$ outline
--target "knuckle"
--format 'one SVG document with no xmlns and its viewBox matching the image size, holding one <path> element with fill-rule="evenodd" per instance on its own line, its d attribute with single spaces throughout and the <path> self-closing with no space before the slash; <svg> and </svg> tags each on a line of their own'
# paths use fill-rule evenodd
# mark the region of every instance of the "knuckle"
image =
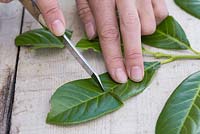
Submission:
<svg viewBox="0 0 200 134">
<path fill-rule="evenodd" d="M 100 31 L 100 34 L 99 34 L 102 40 L 113 41 L 113 40 L 117 40 L 119 37 L 119 31 L 117 27 L 112 25 L 113 24 L 107 24 L 104 26 L 103 27 Z"/>
<path fill-rule="evenodd" d="M 91 16 L 91 11 L 88 5 L 88 3 L 84 2 L 86 3 L 79 3 L 78 6 L 78 12 L 81 19 L 85 19 L 86 18 L 89 16 Z"/>
<path fill-rule="evenodd" d="M 142 60 L 143 57 L 141 52 L 131 52 L 127 54 L 126 55 L 126 60 Z"/>
<path fill-rule="evenodd" d="M 136 13 L 128 12 L 123 16 L 121 18 L 121 22 L 124 27 L 129 29 L 131 25 L 132 27 L 134 25 L 135 26 L 139 26 L 140 24 L 139 18 L 137 14 Z"/>
<path fill-rule="evenodd" d="M 111 57 L 107 58 L 107 65 L 113 67 L 113 68 L 118 66 L 122 64 L 123 62 L 123 57 L 121 56 L 109 56 Z"/>
<path fill-rule="evenodd" d="M 55 5 L 51 7 L 43 11 L 45 12 L 43 13 L 45 16 L 49 16 L 53 14 L 57 14 L 58 11 L 59 13 L 59 9 L 57 5 Z"/>
</svg>

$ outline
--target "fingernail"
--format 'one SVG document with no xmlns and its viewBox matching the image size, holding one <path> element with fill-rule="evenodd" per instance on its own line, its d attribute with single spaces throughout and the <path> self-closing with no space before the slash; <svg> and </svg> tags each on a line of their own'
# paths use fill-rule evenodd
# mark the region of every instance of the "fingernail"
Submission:
<svg viewBox="0 0 200 134">
<path fill-rule="evenodd" d="M 132 67 L 131 72 L 131 76 L 130 76 L 133 81 L 138 82 L 142 81 L 143 79 L 143 72 L 141 68 L 142 67 L 137 66 L 133 66 L 135 67 Z"/>
<path fill-rule="evenodd" d="M 56 36 L 60 36 L 64 34 L 65 30 L 64 24 L 60 21 L 62 20 L 57 19 L 59 20 L 56 20 L 52 23 L 51 27 L 53 32 Z"/>
<path fill-rule="evenodd" d="M 117 79 L 119 83 L 126 83 L 127 81 L 127 76 L 124 70 L 120 68 L 119 68 L 117 69 L 116 69 L 115 73 L 116 79 Z"/>
<path fill-rule="evenodd" d="M 95 29 L 93 24 L 92 23 L 88 23 L 86 24 L 85 25 L 85 30 L 89 40 L 93 39 L 96 35 Z"/>
</svg>

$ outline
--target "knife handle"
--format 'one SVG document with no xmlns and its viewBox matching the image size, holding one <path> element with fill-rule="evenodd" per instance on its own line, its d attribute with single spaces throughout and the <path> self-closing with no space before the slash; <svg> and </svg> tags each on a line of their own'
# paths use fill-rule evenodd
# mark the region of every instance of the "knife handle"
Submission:
<svg viewBox="0 0 200 134">
<path fill-rule="evenodd" d="M 45 22 L 39 9 L 35 1 L 36 0 L 19 0 L 22 4 L 29 12 L 39 23 L 45 27 L 47 27 Z"/>
</svg>

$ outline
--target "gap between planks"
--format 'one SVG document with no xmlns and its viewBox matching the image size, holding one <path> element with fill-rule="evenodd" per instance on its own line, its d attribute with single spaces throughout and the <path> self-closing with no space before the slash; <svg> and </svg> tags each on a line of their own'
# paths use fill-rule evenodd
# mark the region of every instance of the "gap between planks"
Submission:
<svg viewBox="0 0 200 134">
<path fill-rule="evenodd" d="M 7 77 L 5 81 L 5 85 L 3 87 L 3 93 L 5 90 L 5 94 L 2 96 L 4 100 L 3 103 L 6 103 L 3 105 L 2 118 L 2 126 L 0 126 L 1 130 L 0 129 L 0 134 L 8 134 L 10 133 L 11 119 L 13 103 L 15 90 L 16 77 L 17 75 L 18 64 L 20 49 L 20 47 L 17 48 L 16 56 L 14 61 L 15 61 L 13 70 L 9 68 L 9 69 L 5 71 L 9 72 L 7 73 Z M 20 22 L 20 26 L 18 35 L 22 33 L 23 24 L 24 16 L 24 8 L 23 8 L 20 16 L 18 16 L 22 18 L 18 20 L 22 22 Z"/>
<path fill-rule="evenodd" d="M 8 110 L 6 128 L 6 134 L 10 134 L 11 123 L 12 111 L 14 99 L 15 94 L 15 90 L 16 80 L 18 67 L 19 57 L 20 51 L 20 47 L 18 47 L 15 65 L 14 75 L 13 78 L 13 82 L 11 86 L 10 101 Z M 24 19 L 25 9 L 23 6 L 21 17 L 21 21 L 19 35 L 22 34 L 23 30 Z"/>
</svg>

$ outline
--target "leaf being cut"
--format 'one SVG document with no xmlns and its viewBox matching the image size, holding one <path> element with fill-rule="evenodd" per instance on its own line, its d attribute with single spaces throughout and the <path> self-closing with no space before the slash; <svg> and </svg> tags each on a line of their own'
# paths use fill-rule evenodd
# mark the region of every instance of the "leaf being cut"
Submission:
<svg viewBox="0 0 200 134">
<path fill-rule="evenodd" d="M 198 72 L 190 76 L 180 84 L 170 97 L 161 113 L 157 122 L 156 130 L 156 134 L 200 134 L 200 72 Z"/>
<path fill-rule="evenodd" d="M 52 34 L 49 30 L 42 28 L 41 29 L 37 29 L 30 31 L 24 33 L 16 37 L 15 42 L 16 46 L 22 46 L 31 47 L 35 49 L 46 48 L 63 48 L 64 46 L 63 41 L 65 40 L 61 37 L 57 37 Z M 68 30 L 67 29 L 65 33 L 70 39 L 72 35 L 72 31 Z"/>
<path fill-rule="evenodd" d="M 177 5 L 190 14 L 200 19 L 200 0 L 174 0 Z"/>
<path fill-rule="evenodd" d="M 108 92 L 102 92 L 100 88 L 90 79 L 84 79 L 86 80 L 81 80 L 75 81 L 65 84 L 59 88 L 56 92 L 52 97 L 51 102 L 51 111 L 48 115 L 47 119 L 47 123 L 61 125 L 75 124 L 83 122 L 97 118 L 105 114 L 115 111 L 115 110 L 120 108 L 123 104 L 118 98 L 112 95 Z"/>
<path fill-rule="evenodd" d="M 190 44 L 187 38 L 185 33 L 182 28 L 179 24 L 173 17 L 169 16 L 159 25 L 158 26 L 154 34 L 142 37 L 142 42 L 153 47 L 155 47 L 165 49 L 174 49 L 179 50 L 190 49 Z"/>
<path fill-rule="evenodd" d="M 91 79 L 87 79 L 79 80 L 67 83 L 57 89 L 57 90 L 54 94 L 51 99 L 51 110 L 47 117 L 47 123 L 61 125 L 67 125 L 80 123 L 95 119 L 118 109 L 123 105 L 122 100 L 126 100 L 132 96 L 136 95 L 143 91 L 147 87 L 151 80 L 155 71 L 159 68 L 160 64 L 159 62 L 150 62 L 145 64 L 145 74 L 146 72 L 145 79 L 140 83 L 136 83 L 129 80 L 126 84 L 120 84 L 113 81 L 107 73 L 103 74 L 100 76 L 106 92 L 102 92 L 102 91 L 95 82 Z"/>
</svg>

